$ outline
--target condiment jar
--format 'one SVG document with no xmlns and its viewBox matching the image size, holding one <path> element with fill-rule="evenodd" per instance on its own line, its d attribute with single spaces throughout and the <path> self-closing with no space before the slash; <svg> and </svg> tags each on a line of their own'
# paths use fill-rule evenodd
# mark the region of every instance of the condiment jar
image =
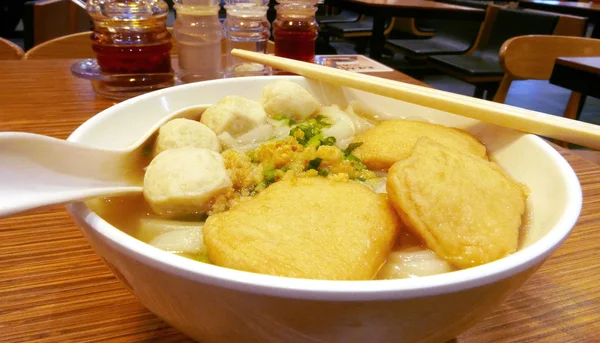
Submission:
<svg viewBox="0 0 600 343">
<path fill-rule="evenodd" d="M 176 20 L 174 26 L 174 35 L 179 51 L 179 77 L 182 82 L 189 82 L 223 78 L 222 55 L 222 41 L 224 37 L 223 28 L 218 16 L 220 5 L 219 0 L 175 0 Z"/>
<path fill-rule="evenodd" d="M 319 27 L 315 18 L 317 0 L 279 0 L 276 9 L 276 19 L 273 23 L 273 33 L 275 44 L 275 55 L 288 58 L 309 62 L 313 62 L 315 54 L 315 42 L 318 36 Z"/>
<path fill-rule="evenodd" d="M 269 75 L 271 72 L 270 68 L 261 64 L 249 62 L 235 57 L 231 55 L 231 50 L 235 48 L 253 51 L 255 52 L 266 53 L 270 32 L 270 25 L 267 19 L 268 0 L 226 0 L 225 8 L 227 13 L 227 18 L 223 24 L 226 37 L 227 65 L 226 72 L 227 77 L 247 76 L 256 75 Z"/>
<path fill-rule="evenodd" d="M 166 28 L 166 22 L 168 10 L 167 4 L 161 0 L 88 0 L 86 9 L 93 21 L 95 27 L 91 36 L 93 49 L 97 57 L 97 62 L 102 72 L 120 74 L 155 73 L 171 73 L 171 61 L 170 52 L 172 47 L 171 36 Z"/>
</svg>

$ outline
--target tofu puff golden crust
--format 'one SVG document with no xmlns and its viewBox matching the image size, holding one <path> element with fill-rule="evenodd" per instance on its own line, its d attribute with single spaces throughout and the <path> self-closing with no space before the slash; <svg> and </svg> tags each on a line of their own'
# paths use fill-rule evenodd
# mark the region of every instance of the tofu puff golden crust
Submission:
<svg viewBox="0 0 600 343">
<path fill-rule="evenodd" d="M 357 157 L 370 169 L 387 169 L 397 162 L 402 160 L 409 156 L 417 140 L 422 137 L 428 137 L 446 146 L 486 158 L 486 149 L 484 145 L 465 131 L 440 125 L 423 122 L 404 120 L 396 120 L 392 121 L 385 121 L 355 137 L 353 142 L 362 142 L 362 145 L 352 152 Z"/>
<path fill-rule="evenodd" d="M 523 188 L 506 175 L 497 165 L 484 159 L 443 146 L 428 138 L 422 138 L 417 143 L 410 157 L 393 165 L 388 174 L 387 187 L 388 196 L 407 227 L 416 236 L 421 237 L 425 244 L 439 256 L 458 268 L 467 268 L 487 263 L 496 260 L 516 251 L 518 244 L 519 229 L 525 209 L 526 196 Z"/>
<path fill-rule="evenodd" d="M 210 261 L 219 266 L 251 272 L 297 278 L 337 280 L 365 280 L 373 278 L 391 250 L 399 227 L 399 220 L 385 197 L 354 181 L 340 182 L 317 178 L 304 178 L 291 181 L 281 181 L 272 185 L 253 199 L 225 212 L 210 216 L 203 227 L 203 234 Z"/>
</svg>

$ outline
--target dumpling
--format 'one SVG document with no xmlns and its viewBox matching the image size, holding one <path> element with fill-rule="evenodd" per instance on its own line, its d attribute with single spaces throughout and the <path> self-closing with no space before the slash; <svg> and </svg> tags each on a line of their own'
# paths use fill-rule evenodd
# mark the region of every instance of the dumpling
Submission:
<svg viewBox="0 0 600 343">
<path fill-rule="evenodd" d="M 196 121 L 183 118 L 179 118 L 170 121 L 161 126 L 154 146 L 156 155 L 166 150 L 187 147 L 205 148 L 217 152 L 221 152 L 221 145 L 215 133 L 205 125 Z"/>
<path fill-rule="evenodd" d="M 511 179 L 495 164 L 477 156 L 446 147 L 428 138 L 423 138 L 418 141 L 409 157 L 393 165 L 388 174 L 387 190 L 390 200 L 409 230 L 422 241 L 439 256 L 457 268 L 467 268 L 487 263 L 503 257 L 515 251 L 518 245 L 519 230 L 525 209 L 526 196 L 523 187 Z"/>
<path fill-rule="evenodd" d="M 232 183 L 228 176 L 223 159 L 219 153 L 206 149 L 189 147 L 164 151 L 153 159 L 145 172 L 143 188 L 143 193 L 145 198 L 154 212 L 162 216 L 176 217 L 203 213 L 207 211 L 211 200 L 222 192 L 231 187 Z"/>
<path fill-rule="evenodd" d="M 399 227 L 399 220 L 385 197 L 356 182 L 336 182 L 321 178 L 304 178 L 291 181 L 278 181 L 251 200 L 243 203 L 230 210 L 209 217 L 203 228 L 204 239 L 210 261 L 219 266 L 257 273 L 300 278 L 335 280 L 364 280 L 373 278 L 393 246 Z"/>
<path fill-rule="evenodd" d="M 416 121 L 402 120 L 395 120 L 391 121 L 385 121 L 355 137 L 354 142 L 364 143 L 352 152 L 359 159 L 370 169 L 387 169 L 395 163 L 408 157 L 418 139 L 422 137 L 428 137 L 445 146 L 478 156 L 486 159 L 486 148 L 482 143 L 465 131 L 436 124 Z"/>
<path fill-rule="evenodd" d="M 319 110 L 318 114 L 327 118 L 326 121 L 332 126 L 324 128 L 322 132 L 324 137 L 332 136 L 336 138 L 336 145 L 341 148 L 346 148 L 350 142 L 355 133 L 355 127 L 353 122 L 348 114 L 340 109 L 336 104 L 331 106 L 324 106 Z"/>
<path fill-rule="evenodd" d="M 308 118 L 317 111 L 320 105 L 318 102 L 309 92 L 299 85 L 293 82 L 284 80 L 280 80 L 269 84 L 264 87 L 262 96 L 260 100 L 265 110 L 269 116 L 274 117 L 280 116 L 298 121 L 302 121 Z"/>
<path fill-rule="evenodd" d="M 267 116 L 261 104 L 256 101 L 237 96 L 227 96 L 219 101 L 214 105 L 205 110 L 201 117 L 200 121 L 218 135 L 225 132 L 234 137 L 240 136 L 261 125 L 266 123 Z"/>
</svg>

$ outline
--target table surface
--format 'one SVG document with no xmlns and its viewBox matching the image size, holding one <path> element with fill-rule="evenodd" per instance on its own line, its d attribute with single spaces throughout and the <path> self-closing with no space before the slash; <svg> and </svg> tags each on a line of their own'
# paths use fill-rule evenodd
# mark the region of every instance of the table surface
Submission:
<svg viewBox="0 0 600 343">
<path fill-rule="evenodd" d="M 559 57 L 555 63 L 570 67 L 576 69 L 596 74 L 600 74 L 600 57 Z"/>
<path fill-rule="evenodd" d="M 0 342 L 133 342 L 137 341 L 168 342 L 192 342 L 190 340 L 146 310 L 115 278 L 90 247 L 62 207 L 27 215 L 0 220 Z M 600 229 L 600 167 L 558 148 L 578 174 L 583 188 L 584 202 L 580 219 L 567 241 L 521 289 L 486 319 L 470 330 L 457 338 L 457 342 L 597 342 L 600 329 Z M 96 97 L 87 81 L 75 79 L 67 71 L 73 60 L 49 60 L 45 61 L 3 61 L 0 65 L 0 131 L 26 131 L 64 138 L 80 124 L 98 112 L 112 105 L 113 101 Z M 376 74 L 411 83 L 421 84 L 400 72 Z"/>
<path fill-rule="evenodd" d="M 596 3 L 588 2 L 562 1 L 536 0 L 519 0 L 519 7 L 546 11 L 583 17 L 587 17 L 589 21 L 596 24 L 592 33 L 592 38 L 600 38 L 600 29 L 597 27 L 600 22 L 600 4 Z"/>
<path fill-rule="evenodd" d="M 600 88 L 597 87 L 600 80 L 600 57 L 560 57 L 556 59 L 549 82 L 553 84 L 580 93 L 582 96 L 577 114 L 577 118 L 579 118 L 586 96 L 600 98 Z"/>
</svg>

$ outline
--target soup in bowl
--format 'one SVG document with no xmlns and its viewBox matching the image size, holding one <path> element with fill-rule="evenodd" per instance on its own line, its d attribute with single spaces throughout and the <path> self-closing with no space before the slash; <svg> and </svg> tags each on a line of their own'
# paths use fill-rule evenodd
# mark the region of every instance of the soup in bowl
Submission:
<svg viewBox="0 0 600 343">
<path fill-rule="evenodd" d="M 144 176 L 144 197 L 102 200 L 70 205 L 68 209 L 92 245 L 119 278 L 147 308 L 189 336 L 203 342 L 401 342 L 436 342 L 450 339 L 474 324 L 523 284 L 567 236 L 576 221 L 581 205 L 581 190 L 574 172 L 559 153 L 538 137 L 360 91 L 291 76 L 218 80 L 166 89 L 123 102 L 95 116 L 75 131 L 69 140 L 104 148 L 125 148 L 166 115 L 193 105 L 222 103 L 225 97 L 249 100 L 242 108 L 262 107 L 269 120 L 241 118 L 255 136 L 244 141 L 245 127 L 238 121 L 227 127 L 221 119 L 234 105 L 223 106 L 224 110 L 207 110 L 195 125 L 215 136 L 199 143 L 203 148 L 170 148 L 160 136 L 144 152 L 149 159 L 138 166 Z M 182 202 L 176 195 L 159 193 L 174 187 L 155 186 L 186 167 L 211 170 L 206 191 Z M 312 98 L 294 107 L 304 95 L 293 94 L 285 102 L 273 103 L 271 99 L 286 98 L 271 86 L 276 81 L 301 86 Z M 494 185 L 493 190 L 504 189 L 491 201 L 477 191 L 481 180 Z M 402 156 L 396 156 L 402 145 L 398 137 L 417 136 Z M 463 224 L 472 218 L 483 223 L 477 230 Z M 429 133 L 432 128 L 439 129 L 449 141 Z M 185 163 L 175 168 L 174 150 Z M 446 189 L 448 178 L 463 186 Z M 419 138 L 422 126 L 433 139 Z M 286 163 L 279 162 L 281 154 L 270 152 L 285 150 Z M 350 117 L 350 132 L 339 125 Z M 257 174 L 244 184 L 238 177 Z M 396 132 L 397 125 L 410 125 L 404 132 Z M 459 212 L 468 219 L 455 220 Z M 311 225 L 297 224 L 313 220 Z"/>
</svg>

